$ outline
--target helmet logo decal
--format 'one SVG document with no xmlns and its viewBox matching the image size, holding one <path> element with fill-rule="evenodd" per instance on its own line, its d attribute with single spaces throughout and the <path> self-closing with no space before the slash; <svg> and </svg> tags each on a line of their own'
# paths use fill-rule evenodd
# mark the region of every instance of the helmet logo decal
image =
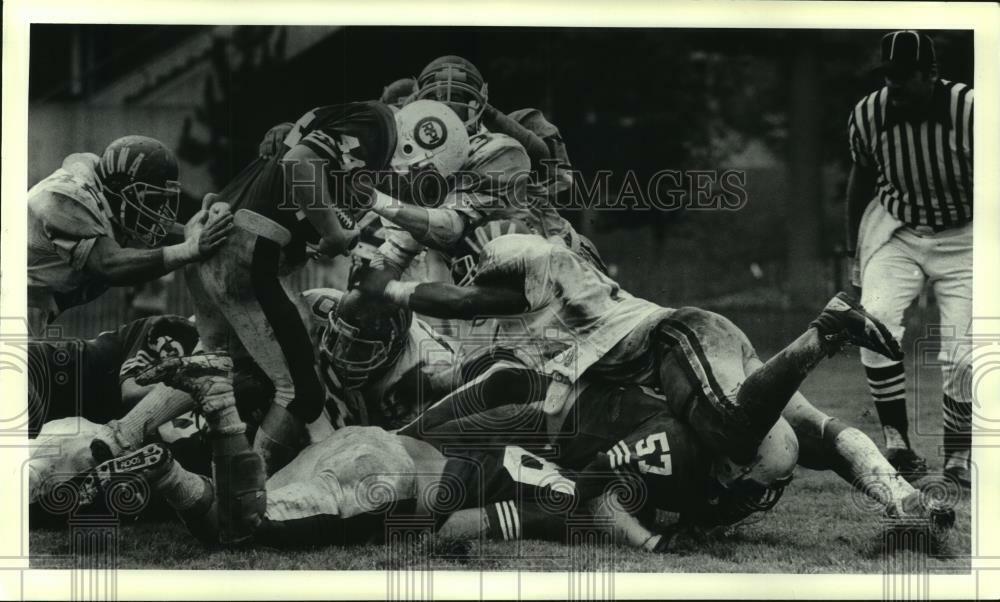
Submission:
<svg viewBox="0 0 1000 602">
<path fill-rule="evenodd" d="M 118 156 L 117 165 L 117 171 L 122 172 L 126 170 L 129 151 L 130 150 L 128 146 L 124 146 Z"/>
<path fill-rule="evenodd" d="M 445 124 L 439 117 L 429 116 L 418 121 L 414 129 L 414 138 L 422 148 L 430 150 L 440 147 L 447 139 L 447 132 Z"/>
<path fill-rule="evenodd" d="M 140 152 L 131 165 L 128 169 L 128 173 L 131 178 L 135 179 L 138 170 L 145 156 L 145 153 Z"/>
</svg>

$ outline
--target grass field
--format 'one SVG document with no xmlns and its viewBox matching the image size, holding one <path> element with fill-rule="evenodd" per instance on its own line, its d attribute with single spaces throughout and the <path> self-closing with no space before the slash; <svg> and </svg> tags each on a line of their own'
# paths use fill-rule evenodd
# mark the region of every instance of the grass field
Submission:
<svg viewBox="0 0 1000 602">
<path fill-rule="evenodd" d="M 863 512 L 850 487 L 835 475 L 799 468 L 780 503 L 759 521 L 729 533 L 721 539 L 669 555 L 655 555 L 615 546 L 572 550 L 566 546 L 538 541 L 514 543 L 478 542 L 436 542 L 430 556 L 412 551 L 393 557 L 384 546 L 329 547 L 290 551 L 264 548 L 245 550 L 208 550 L 192 539 L 179 523 L 139 523 L 122 526 L 117 545 L 119 569 L 381 569 L 394 567 L 502 570 L 583 570 L 603 568 L 617 571 L 658 572 L 881 573 L 888 567 L 924 566 L 937 572 L 968 572 L 971 537 L 969 499 L 963 499 L 957 507 L 957 524 L 928 555 L 910 550 L 886 552 L 882 544 L 882 527 L 879 517 Z M 861 428 L 881 444 L 876 417 L 868 399 L 863 372 L 852 350 L 824 363 L 807 380 L 802 391 L 817 405 Z M 69 533 L 61 530 L 32 529 L 29 540 L 33 567 L 72 567 Z M 940 403 L 920 403 L 918 424 L 925 435 L 916 435 L 915 447 L 930 461 L 932 469 L 940 469 Z M 911 384 L 919 382 L 921 400 L 939 400 L 940 378 L 936 369 L 924 368 Z"/>
</svg>

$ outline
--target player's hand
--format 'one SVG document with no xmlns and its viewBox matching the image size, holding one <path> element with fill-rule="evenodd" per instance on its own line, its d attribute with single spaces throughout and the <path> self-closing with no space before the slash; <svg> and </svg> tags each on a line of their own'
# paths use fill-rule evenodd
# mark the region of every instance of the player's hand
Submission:
<svg viewBox="0 0 1000 602">
<path fill-rule="evenodd" d="M 284 140 L 295 125 L 287 121 L 270 128 L 259 145 L 259 157 L 267 159 L 273 157 L 281 152 Z"/>
<path fill-rule="evenodd" d="M 233 217 L 229 210 L 228 206 L 223 203 L 216 203 L 208 210 L 202 210 L 195 214 L 185 226 L 185 243 L 196 245 L 199 259 L 204 259 L 211 256 L 225 241 L 233 229 Z"/>
</svg>

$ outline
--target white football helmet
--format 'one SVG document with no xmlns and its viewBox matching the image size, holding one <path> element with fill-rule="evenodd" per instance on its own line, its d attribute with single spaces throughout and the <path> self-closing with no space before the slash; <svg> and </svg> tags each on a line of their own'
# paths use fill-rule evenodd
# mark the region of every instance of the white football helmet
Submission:
<svg viewBox="0 0 1000 602">
<path fill-rule="evenodd" d="M 728 488 L 737 481 L 751 481 L 766 488 L 770 488 L 788 482 L 798 461 L 799 444 L 796 434 L 785 418 L 779 417 L 759 446 L 753 462 L 748 465 L 740 465 L 725 457 L 715 466 L 715 476 L 721 485 Z"/>
<path fill-rule="evenodd" d="M 785 488 L 791 480 L 798 460 L 799 444 L 792 426 L 783 418 L 779 418 L 758 447 L 754 460 L 749 464 L 739 464 L 728 458 L 720 458 L 714 463 L 713 472 L 718 495 L 710 506 L 710 523 L 717 525 L 733 525 L 745 520 L 752 515 L 770 510 L 779 500 Z"/>
<path fill-rule="evenodd" d="M 402 173 L 424 169 L 432 169 L 446 177 L 460 170 L 469 155 L 469 136 L 463 123 L 456 113 L 446 105 L 440 102 L 429 100 L 419 100 L 408 104 L 395 113 L 397 136 L 396 146 L 390 165 L 395 172 Z"/>
</svg>

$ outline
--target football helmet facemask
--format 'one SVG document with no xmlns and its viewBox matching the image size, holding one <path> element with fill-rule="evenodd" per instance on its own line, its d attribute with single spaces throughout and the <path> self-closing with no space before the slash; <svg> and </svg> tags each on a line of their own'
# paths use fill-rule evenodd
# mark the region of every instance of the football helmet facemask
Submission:
<svg viewBox="0 0 1000 602">
<path fill-rule="evenodd" d="M 520 221 L 502 218 L 484 222 L 467 229 L 462 238 L 449 250 L 450 258 L 450 269 L 454 283 L 458 286 L 467 286 L 473 283 L 477 274 L 477 268 L 482 251 L 486 244 L 495 239 L 508 234 L 533 234 L 532 230 Z"/>
<path fill-rule="evenodd" d="M 393 365 L 404 348 L 412 319 L 412 312 L 389 303 L 377 301 L 365 296 L 357 289 L 344 294 L 337 306 L 330 314 L 320 342 L 320 358 L 323 370 L 346 390 L 358 390 Z"/>
<path fill-rule="evenodd" d="M 146 136 L 132 135 L 120 138 L 110 143 L 103 153 L 97 171 L 103 193 L 109 204 L 113 223 L 126 235 L 149 247 L 154 247 L 165 237 L 177 218 L 180 201 L 180 187 L 178 181 L 178 165 L 173 153 L 160 141 Z"/>
<path fill-rule="evenodd" d="M 428 99 L 442 102 L 449 106 L 462 120 L 471 135 L 478 131 L 481 117 L 486 107 L 488 98 L 487 85 L 478 69 L 469 61 L 459 56 L 447 55 L 432 60 L 422 71 L 417 79 L 416 99 Z"/>
</svg>

